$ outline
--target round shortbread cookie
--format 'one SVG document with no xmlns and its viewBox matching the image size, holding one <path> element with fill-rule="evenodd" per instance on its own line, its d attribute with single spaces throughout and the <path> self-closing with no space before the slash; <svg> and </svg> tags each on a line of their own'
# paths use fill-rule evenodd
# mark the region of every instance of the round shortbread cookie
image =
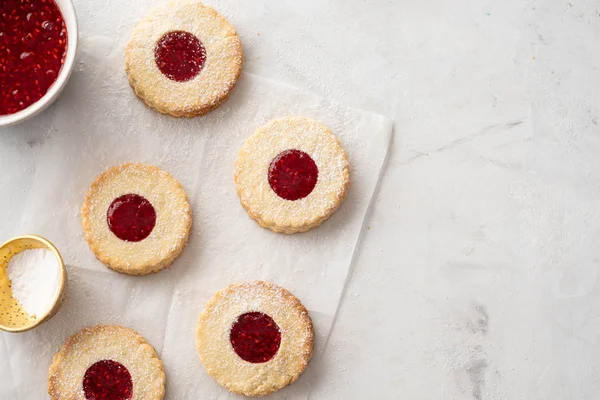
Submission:
<svg viewBox="0 0 600 400">
<path fill-rule="evenodd" d="M 103 399 L 138 400 L 159 400 L 164 398 L 166 378 L 161 361 L 152 346 L 140 335 L 131 329 L 118 326 L 97 326 L 84 329 L 67 339 L 55 357 L 49 369 L 48 384 L 48 392 L 51 400 L 80 400 Z"/>
<path fill-rule="evenodd" d="M 81 213 L 84 236 L 95 256 L 107 266 L 115 271 L 131 275 L 143 275 L 156 272 L 171 265 L 182 252 L 187 242 L 192 224 L 191 209 L 186 195 L 179 182 L 168 173 L 156 167 L 139 163 L 133 164 L 129 163 L 110 168 L 99 176 L 92 184 L 85 198 Z"/>
<path fill-rule="evenodd" d="M 296 297 L 286 290 L 274 284 L 261 281 L 250 281 L 231 285 L 215 294 L 200 315 L 197 329 L 196 346 L 200 358 L 208 373 L 220 384 L 232 392 L 249 396 L 262 396 L 276 391 L 296 381 L 305 369 L 312 355 L 314 340 L 314 334 L 312 322 L 307 310 Z"/>
<path fill-rule="evenodd" d="M 153 9 L 133 30 L 126 51 L 126 70 L 130 85 L 138 96 L 149 106 L 162 113 L 178 117 L 192 117 L 205 114 L 226 100 L 240 75 L 243 63 L 243 52 L 241 42 L 235 30 L 225 18 L 209 7 L 196 0 L 172 0 Z"/>
<path fill-rule="evenodd" d="M 329 129 L 321 123 L 304 117 L 286 117 L 268 122 L 247 139 L 240 150 L 235 166 L 234 178 L 242 206 L 247 210 L 248 214 L 262 226 L 276 232 L 281 232 L 289 234 L 308 231 L 319 226 L 334 213 L 346 197 L 350 183 L 350 169 L 347 157 L 339 141 Z"/>
</svg>

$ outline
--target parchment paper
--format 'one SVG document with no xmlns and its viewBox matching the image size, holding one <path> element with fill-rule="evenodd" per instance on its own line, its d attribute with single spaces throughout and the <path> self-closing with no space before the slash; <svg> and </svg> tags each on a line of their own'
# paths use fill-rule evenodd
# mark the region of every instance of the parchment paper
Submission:
<svg viewBox="0 0 600 400">
<path fill-rule="evenodd" d="M 312 381 L 319 378 L 319 369 L 325 365 L 320 359 L 332 324 L 366 214 L 387 152 L 391 131 L 391 122 L 383 117 L 330 103 L 319 97 L 273 81 L 244 74 L 227 102 L 204 118 L 176 119 L 160 115 L 144 106 L 129 88 L 123 69 L 122 51 L 104 38 L 83 35 L 78 65 L 66 91 L 56 107 L 50 137 L 41 146 L 34 182 L 18 226 L 21 233 L 35 233 L 45 236 L 57 246 L 68 264 L 69 280 L 68 297 L 63 307 L 52 320 L 30 332 L 19 334 L 0 333 L 0 399 L 46 398 L 47 371 L 53 355 L 67 337 L 85 326 L 96 324 L 120 324 L 138 330 L 156 348 L 165 364 L 169 399 L 222 399 L 235 397 L 217 385 L 204 371 L 194 347 L 194 333 L 198 316 L 205 302 L 218 290 L 233 282 L 250 279 L 269 280 L 291 290 L 308 308 L 315 324 L 316 346 L 313 360 L 300 380 L 271 398 L 308 398 Z M 233 183 L 233 166 L 239 147 L 256 128 L 271 119 L 287 115 L 303 115 L 322 121 L 339 137 L 350 159 L 352 170 L 352 185 L 347 199 L 334 216 L 321 227 L 308 233 L 290 236 L 273 233 L 258 226 L 240 205 Z M 168 171 L 181 182 L 189 197 L 193 211 L 193 230 L 186 250 L 170 269 L 149 277 L 127 277 L 110 271 L 95 259 L 83 238 L 79 210 L 90 183 L 106 168 L 128 161 L 138 161 L 154 164 Z"/>
</svg>

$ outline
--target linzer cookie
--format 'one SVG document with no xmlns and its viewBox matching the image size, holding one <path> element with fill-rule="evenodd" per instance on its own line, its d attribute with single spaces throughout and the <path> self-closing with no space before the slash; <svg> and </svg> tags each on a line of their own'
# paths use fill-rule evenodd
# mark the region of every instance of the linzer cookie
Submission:
<svg viewBox="0 0 600 400">
<path fill-rule="evenodd" d="M 237 81 L 243 64 L 243 54 L 241 42 L 235 30 L 226 20 L 213 9 L 196 0 L 175 0 L 156 7 L 143 19 L 133 31 L 126 49 L 126 70 L 130 84 L 138 96 L 149 106 L 162 113 L 178 117 L 191 117 L 205 114 L 226 100 Z"/>
<path fill-rule="evenodd" d="M 197 329 L 196 346 L 200 358 L 208 373 L 220 384 L 232 392 L 249 396 L 262 396 L 276 391 L 296 381 L 305 369 L 312 355 L 313 350 L 314 334 L 312 322 L 307 310 L 296 297 L 286 290 L 274 284 L 261 281 L 253 281 L 234 284 L 218 292 L 207 304 L 200 316 Z"/>
<path fill-rule="evenodd" d="M 48 383 L 48 391 L 51 400 L 101 400 L 159 400 L 164 398 L 166 379 L 162 363 L 152 346 L 141 336 L 131 329 L 118 326 L 96 326 L 85 329 L 70 337 L 55 356 L 49 370 Z"/>
<path fill-rule="evenodd" d="M 179 182 L 168 173 L 150 165 L 135 163 L 113 167 L 101 174 L 92 184 L 85 198 L 82 210 L 82 221 L 85 238 L 96 257 L 107 266 L 119 272 L 132 275 L 142 275 L 156 272 L 171 265 L 183 250 L 187 242 L 192 223 L 191 210 L 187 197 Z"/>
<path fill-rule="evenodd" d="M 268 122 L 247 139 L 240 151 L 235 166 L 235 178 L 236 187 L 242 206 L 247 210 L 248 214 L 262 226 L 276 232 L 281 232 L 289 234 L 307 231 L 317 227 L 334 213 L 346 197 L 350 182 L 350 168 L 346 154 L 334 134 L 322 123 L 303 117 L 287 117 Z"/>
</svg>

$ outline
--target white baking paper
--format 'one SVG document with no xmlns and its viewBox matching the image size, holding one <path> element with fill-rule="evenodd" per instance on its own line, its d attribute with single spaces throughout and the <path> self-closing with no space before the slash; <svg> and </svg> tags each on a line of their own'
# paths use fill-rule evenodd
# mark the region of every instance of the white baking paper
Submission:
<svg viewBox="0 0 600 400">
<path fill-rule="evenodd" d="M 274 282 L 292 291 L 308 308 L 315 323 L 316 346 L 313 360 L 301 380 L 271 397 L 276 398 L 308 398 L 312 381 L 319 378 L 319 369 L 326 365 L 320 360 L 339 303 L 366 214 L 387 152 L 391 131 L 391 121 L 383 117 L 330 103 L 317 96 L 265 79 L 244 73 L 228 101 L 207 116 L 193 119 L 173 119 L 149 109 L 135 97 L 124 74 L 121 48 L 102 38 L 83 36 L 77 67 L 69 85 L 56 107 L 49 138 L 41 146 L 34 182 L 18 226 L 20 232 L 36 233 L 46 237 L 58 247 L 68 265 L 69 279 L 68 297 L 61 311 L 49 322 L 30 332 L 19 334 L 0 333 L 0 399 L 45 398 L 47 373 L 53 355 L 67 337 L 85 326 L 96 324 L 120 324 L 138 330 L 156 348 L 164 362 L 167 374 L 167 399 L 223 399 L 236 397 L 219 387 L 204 371 L 194 347 L 194 335 L 197 318 L 205 302 L 219 289 L 240 280 L 259 279 Z M 268 231 L 249 218 L 241 206 L 233 184 L 233 164 L 243 140 L 266 121 L 288 115 L 303 115 L 322 121 L 339 137 L 350 158 L 352 185 L 347 199 L 330 220 L 311 232 L 289 236 Z M 83 238 L 79 211 L 89 184 L 106 168 L 128 161 L 154 164 L 168 171 L 181 182 L 189 197 L 193 211 L 193 229 L 186 250 L 170 269 L 149 277 L 129 277 L 112 272 L 95 259 Z"/>
</svg>

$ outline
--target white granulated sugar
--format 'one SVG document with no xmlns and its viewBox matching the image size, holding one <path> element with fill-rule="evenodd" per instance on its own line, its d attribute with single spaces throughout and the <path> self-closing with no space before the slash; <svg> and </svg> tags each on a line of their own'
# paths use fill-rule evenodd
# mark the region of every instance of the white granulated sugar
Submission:
<svg viewBox="0 0 600 400">
<path fill-rule="evenodd" d="M 13 296 L 22 306 L 24 310 L 31 316 L 40 317 L 46 314 L 50 309 L 59 286 L 59 268 L 58 261 L 54 253 L 46 249 L 27 249 L 11 257 L 7 267 L 7 274 L 10 281 Z"/>
</svg>

